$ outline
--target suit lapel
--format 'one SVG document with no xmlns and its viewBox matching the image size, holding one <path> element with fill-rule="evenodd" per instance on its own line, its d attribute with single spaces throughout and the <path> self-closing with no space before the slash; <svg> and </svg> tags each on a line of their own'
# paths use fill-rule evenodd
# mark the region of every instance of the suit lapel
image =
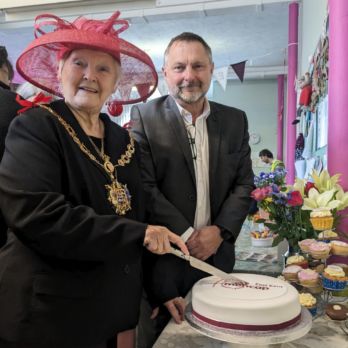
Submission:
<svg viewBox="0 0 348 348">
<path fill-rule="evenodd" d="M 166 120 L 170 125 L 172 130 L 177 138 L 177 142 L 179 145 L 183 153 L 188 167 L 193 180 L 196 186 L 194 166 L 192 157 L 192 153 L 188 139 L 188 137 L 185 125 L 181 115 L 180 114 L 176 104 L 172 97 L 168 96 L 165 103 L 165 107 L 166 107 L 164 116 Z"/>
<path fill-rule="evenodd" d="M 215 189 L 214 186 L 214 180 L 215 176 L 214 173 L 216 173 L 218 163 L 220 147 L 220 122 L 218 121 L 217 112 L 214 108 L 214 105 L 210 102 L 211 112 L 207 120 L 207 128 L 209 140 L 209 172 L 210 194 L 210 199 L 212 203 L 214 201 L 214 197 L 213 193 Z"/>
</svg>

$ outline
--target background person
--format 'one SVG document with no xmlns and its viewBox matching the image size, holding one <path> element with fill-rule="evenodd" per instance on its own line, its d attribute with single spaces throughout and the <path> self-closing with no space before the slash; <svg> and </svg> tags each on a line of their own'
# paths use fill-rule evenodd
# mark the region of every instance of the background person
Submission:
<svg viewBox="0 0 348 348">
<path fill-rule="evenodd" d="M 193 33 L 182 33 L 171 40 L 165 52 L 163 72 L 170 94 L 140 105 L 134 105 L 131 112 L 132 124 L 132 133 L 141 146 L 141 168 L 146 191 L 150 194 L 150 219 L 152 223 L 164 225 L 179 235 L 183 235 L 191 226 L 195 230 L 187 242 L 191 255 L 208 262 L 227 272 L 232 272 L 234 265 L 234 244 L 250 206 L 250 194 L 253 187 L 253 175 L 250 156 L 248 125 L 245 113 L 235 108 L 209 101 L 205 96 L 210 86 L 214 67 L 211 50 L 203 38 Z M 182 322 L 185 305 L 183 298 L 195 282 L 207 274 L 191 268 L 189 264 L 171 255 L 155 258 L 152 273 L 148 276 L 150 301 L 163 304 L 178 323 Z"/>
<path fill-rule="evenodd" d="M 10 90 L 10 84 L 12 80 L 14 75 L 14 71 L 11 63 L 8 58 L 8 54 L 6 49 L 4 46 L 0 46 L 0 163 L 5 149 L 5 141 L 9 126 L 14 117 L 16 116 L 17 112 L 21 107 L 16 101 L 16 93 Z M 0 210 L 0 248 L 5 244 L 7 237 L 7 226 Z"/>
<path fill-rule="evenodd" d="M 134 83 L 149 83 L 156 86 L 157 76 L 150 58 L 136 47 L 118 37 L 119 32 L 127 28 L 127 22 L 118 19 L 119 11 L 106 20 L 88 20 L 82 17 L 70 24 L 53 15 L 40 16 L 36 28 L 42 35 L 33 41 L 17 60 L 17 69 L 25 78 L 41 88 L 65 98 L 48 105 L 30 109 L 14 119 L 9 130 L 5 152 L 0 168 L 0 205 L 9 227 L 8 240 L 0 252 L 0 348 L 88 348 L 105 347 L 107 339 L 119 332 L 126 332 L 120 336 L 119 344 L 122 348 L 134 346 L 132 331 L 138 321 L 140 297 L 142 289 L 141 258 L 144 243 L 151 252 L 166 253 L 173 241 L 187 253 L 187 249 L 181 239 L 164 227 L 143 224 L 145 202 L 137 159 L 139 152 L 128 132 L 109 120 L 109 116 L 99 113 L 106 100 L 114 97 L 116 88 L 122 92 Z M 45 33 L 45 24 L 49 24 L 52 32 Z M 126 95 L 122 102 L 133 102 Z"/>
<path fill-rule="evenodd" d="M 285 167 L 284 163 L 280 160 L 274 159 L 271 151 L 267 149 L 264 149 L 259 152 L 259 156 L 262 162 L 263 162 L 270 165 L 271 167 L 271 172 L 275 171 L 277 169 L 284 169 Z"/>
</svg>

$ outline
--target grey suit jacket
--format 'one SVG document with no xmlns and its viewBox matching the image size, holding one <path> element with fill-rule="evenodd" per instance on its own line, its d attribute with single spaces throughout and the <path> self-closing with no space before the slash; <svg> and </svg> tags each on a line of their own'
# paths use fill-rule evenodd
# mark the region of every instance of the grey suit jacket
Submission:
<svg viewBox="0 0 348 348">
<path fill-rule="evenodd" d="M 151 195 L 149 210 L 151 223 L 164 225 L 180 236 L 189 226 L 193 226 L 196 206 L 196 185 L 193 160 L 187 133 L 181 116 L 173 97 L 165 96 L 141 105 L 137 105 L 132 108 L 132 134 L 141 146 L 141 163 L 142 175 L 146 191 Z M 247 118 L 243 111 L 216 103 L 210 102 L 211 113 L 207 119 L 207 127 L 209 138 L 209 170 L 211 217 L 211 223 L 230 231 L 233 236 L 229 242 L 223 242 L 215 256 L 208 261 L 230 273 L 234 265 L 234 250 L 233 241 L 237 238 L 250 205 L 250 193 L 253 188 L 253 174 L 251 164 Z M 164 274 L 164 259 L 173 259 L 172 255 L 160 256 L 158 271 L 161 277 L 174 278 L 173 269 L 182 262 L 178 260 L 168 261 L 167 267 L 171 268 L 170 276 Z M 160 295 L 156 292 L 162 300 L 178 294 L 171 291 L 167 297 L 162 290 Z M 163 286 L 163 278 L 159 282 L 155 275 L 152 281 L 158 283 L 158 287 Z M 181 282 L 183 274 L 179 274 L 176 283 Z M 186 273 L 182 269 L 180 273 Z"/>
</svg>

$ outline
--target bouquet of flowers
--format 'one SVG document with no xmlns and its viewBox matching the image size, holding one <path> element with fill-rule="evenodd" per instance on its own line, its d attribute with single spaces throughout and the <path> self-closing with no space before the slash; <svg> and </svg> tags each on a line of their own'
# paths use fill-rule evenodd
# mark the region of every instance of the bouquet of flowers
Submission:
<svg viewBox="0 0 348 348">
<path fill-rule="evenodd" d="M 269 220 L 261 219 L 258 222 L 263 222 L 276 236 L 273 243 L 274 246 L 284 239 L 288 240 L 289 244 L 294 250 L 298 250 L 298 241 L 309 238 L 317 238 L 317 230 L 331 229 L 336 226 L 340 217 L 338 211 L 342 210 L 348 207 L 348 195 L 338 183 L 340 175 L 337 174 L 331 177 L 327 171 L 323 170 L 320 174 L 313 170 L 311 176 L 311 181 L 297 179 L 293 186 L 286 185 L 285 180 L 286 170 L 280 169 L 274 172 L 268 173 L 260 173 L 260 175 L 255 177 L 255 184 L 256 188 L 252 193 L 252 197 L 258 202 L 258 206 L 269 214 Z M 330 225 L 325 225 L 328 221 L 332 221 Z M 318 224 L 319 219 L 322 225 Z"/>
<path fill-rule="evenodd" d="M 296 250 L 298 247 L 298 241 L 308 238 L 313 238 L 315 234 L 309 218 L 310 212 L 302 209 L 304 200 L 300 190 L 285 184 L 285 179 L 286 171 L 282 168 L 270 173 L 260 173 L 260 175 L 255 177 L 255 184 L 256 188 L 252 193 L 252 197 L 258 202 L 258 206 L 269 214 L 269 220 L 260 219 L 259 222 L 263 222 L 275 235 L 273 246 L 278 245 L 283 239 L 287 239 L 291 247 Z"/>
<path fill-rule="evenodd" d="M 314 169 L 311 175 L 313 182 L 297 179 L 293 187 L 300 192 L 304 199 L 304 203 L 302 207 L 303 210 L 310 211 L 311 221 L 315 230 L 327 230 L 333 228 L 338 225 L 339 219 L 343 216 L 338 214 L 338 212 L 348 207 L 348 192 L 344 192 L 343 188 L 338 184 L 340 175 L 339 173 L 331 177 L 330 176 L 327 170 L 323 170 L 319 175 Z"/>
</svg>

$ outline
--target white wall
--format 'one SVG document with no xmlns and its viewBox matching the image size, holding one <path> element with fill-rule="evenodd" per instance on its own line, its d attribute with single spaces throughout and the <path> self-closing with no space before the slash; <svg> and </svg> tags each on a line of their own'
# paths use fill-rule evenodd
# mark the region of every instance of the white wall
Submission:
<svg viewBox="0 0 348 348">
<path fill-rule="evenodd" d="M 314 52 L 320 37 L 320 36 L 323 31 L 324 21 L 326 17 L 327 9 L 327 4 L 328 0 L 303 0 L 300 9 L 299 34 L 299 76 L 303 75 L 308 69 L 309 65 L 309 58 Z"/>
<path fill-rule="evenodd" d="M 214 82 L 213 95 L 212 100 L 227 105 L 239 108 L 245 111 L 247 115 L 249 123 L 249 132 L 259 133 L 261 136 L 261 140 L 259 144 L 251 146 L 254 169 L 256 173 L 260 171 L 260 167 L 264 168 L 264 165 L 259 161 L 258 154 L 261 149 L 268 148 L 276 157 L 277 141 L 277 79 L 261 79 L 257 80 L 246 80 L 242 83 L 235 80 L 229 80 L 225 92 L 216 81 Z"/>
</svg>

